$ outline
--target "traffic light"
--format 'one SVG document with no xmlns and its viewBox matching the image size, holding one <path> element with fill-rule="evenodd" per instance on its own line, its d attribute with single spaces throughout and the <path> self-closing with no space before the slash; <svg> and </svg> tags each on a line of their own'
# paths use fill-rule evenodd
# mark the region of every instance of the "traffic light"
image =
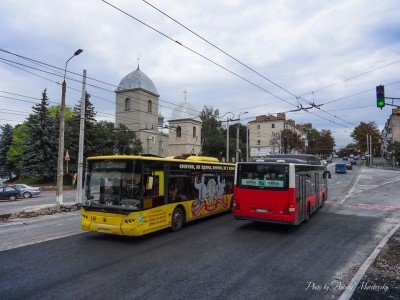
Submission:
<svg viewBox="0 0 400 300">
<path fill-rule="evenodd" d="M 382 109 L 385 105 L 385 99 L 384 90 L 384 86 L 382 85 L 380 85 L 376 87 L 377 105 L 377 107 Z"/>
</svg>

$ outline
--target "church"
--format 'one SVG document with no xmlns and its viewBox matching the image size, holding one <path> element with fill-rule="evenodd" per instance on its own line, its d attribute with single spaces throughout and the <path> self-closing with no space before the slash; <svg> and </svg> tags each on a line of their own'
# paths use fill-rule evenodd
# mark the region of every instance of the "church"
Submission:
<svg viewBox="0 0 400 300">
<path fill-rule="evenodd" d="M 168 156 L 197 155 L 201 155 L 201 130 L 202 122 L 193 106 L 186 99 L 186 90 L 184 101 L 179 104 L 173 111 L 171 116 L 168 120 L 168 127 L 164 123 L 164 118 L 159 111 L 159 94 L 153 82 L 145 73 L 141 71 L 138 64 L 137 69 L 124 77 L 115 91 L 116 95 L 116 124 L 123 124 L 136 133 L 137 137 L 141 140 L 145 153 L 164 157 Z"/>
</svg>

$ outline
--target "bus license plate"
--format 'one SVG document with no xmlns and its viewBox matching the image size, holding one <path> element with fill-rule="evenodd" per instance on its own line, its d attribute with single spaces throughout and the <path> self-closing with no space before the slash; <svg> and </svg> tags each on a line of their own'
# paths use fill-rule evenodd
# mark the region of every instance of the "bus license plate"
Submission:
<svg viewBox="0 0 400 300">
<path fill-rule="evenodd" d="M 256 212 L 262 213 L 266 213 L 269 211 L 266 209 L 262 209 L 258 208 L 257 207 Z"/>
</svg>

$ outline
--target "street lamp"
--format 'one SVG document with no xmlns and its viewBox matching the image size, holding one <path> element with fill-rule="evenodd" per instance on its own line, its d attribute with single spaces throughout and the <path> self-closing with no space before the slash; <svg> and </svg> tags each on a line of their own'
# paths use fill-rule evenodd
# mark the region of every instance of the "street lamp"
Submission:
<svg viewBox="0 0 400 300">
<path fill-rule="evenodd" d="M 222 116 L 219 118 L 221 118 L 228 114 L 232 114 L 232 118 L 230 120 L 228 116 L 227 118 L 227 126 L 226 124 L 227 132 L 226 149 L 226 162 L 229 162 L 229 121 L 232 120 L 233 120 L 234 114 L 232 112 L 228 112 L 226 113 Z"/>
<path fill-rule="evenodd" d="M 59 140 L 58 158 L 57 177 L 57 185 L 56 200 L 59 205 L 63 205 L 63 175 L 64 169 L 63 171 L 64 148 L 64 126 L 65 122 L 64 118 L 65 108 L 66 81 L 65 81 L 68 62 L 74 57 L 78 55 L 84 50 L 79 49 L 66 61 L 62 86 L 62 95 L 60 111 L 60 117 Z"/>
<path fill-rule="evenodd" d="M 239 151 L 240 153 L 239 144 L 239 133 L 240 117 L 241 115 L 249 113 L 248 112 L 247 110 L 246 112 L 240 113 L 238 116 L 238 121 L 239 121 L 237 125 L 237 133 L 236 154 L 236 162 L 240 161 L 239 160 Z"/>
</svg>

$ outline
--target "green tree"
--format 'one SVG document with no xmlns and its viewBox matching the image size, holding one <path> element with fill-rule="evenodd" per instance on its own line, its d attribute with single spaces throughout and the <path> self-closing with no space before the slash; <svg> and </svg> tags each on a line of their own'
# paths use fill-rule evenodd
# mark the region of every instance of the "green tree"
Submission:
<svg viewBox="0 0 400 300">
<path fill-rule="evenodd" d="M 364 153 L 368 152 L 367 145 L 367 135 L 371 136 L 372 151 L 372 155 L 376 155 L 380 153 L 381 145 L 381 139 L 380 132 L 375 122 L 368 122 L 370 123 L 361 122 L 353 131 L 350 135 L 356 143 L 356 152 L 360 151 Z"/>
<path fill-rule="evenodd" d="M 73 172 L 77 172 L 77 167 L 79 151 L 80 120 L 81 118 L 81 106 L 82 102 L 80 99 L 73 109 L 72 113 L 68 119 L 66 119 L 65 144 L 65 149 L 68 149 L 70 156 L 70 166 L 69 171 Z M 83 157 L 84 159 L 92 155 L 97 152 L 97 142 L 94 138 L 94 128 L 96 121 L 95 119 L 96 115 L 95 109 L 93 105 L 90 101 L 90 95 L 86 93 L 85 101 L 84 134 L 84 138 Z"/>
<path fill-rule="evenodd" d="M 312 128 L 312 124 L 311 123 L 307 123 L 303 125 L 304 131 L 306 132 L 306 136 L 308 144 L 308 145 L 306 148 L 306 153 L 316 155 L 318 154 L 318 149 L 316 145 L 320 137 L 320 132 L 319 132 L 315 129 Z"/>
<path fill-rule="evenodd" d="M 395 141 L 388 146 L 388 150 L 391 152 L 390 157 L 396 164 L 396 162 L 399 163 L 400 161 L 400 143 L 399 141 Z"/>
<path fill-rule="evenodd" d="M 35 177 L 40 179 L 38 180 L 47 180 L 55 177 L 57 168 L 57 154 L 58 142 L 56 128 L 54 121 L 50 116 L 48 110 L 48 105 L 49 105 L 46 88 L 42 94 L 41 102 L 32 108 L 33 113 L 29 115 L 28 119 L 26 123 L 27 127 L 27 134 L 24 142 L 24 146 L 22 155 L 21 172 L 21 177 Z"/>
<path fill-rule="evenodd" d="M 218 120 L 219 116 L 219 111 L 215 110 L 211 107 L 204 106 L 204 108 L 200 114 L 200 118 L 202 122 L 201 137 L 202 155 L 207 156 L 216 157 L 220 159 L 226 151 L 226 134 L 224 138 L 224 131 L 221 127 L 221 122 Z"/>
<path fill-rule="evenodd" d="M 136 155 L 144 151 L 141 141 L 137 137 L 134 131 L 132 131 L 122 124 L 117 125 L 116 127 L 114 123 L 105 121 L 100 121 L 95 124 L 93 133 L 94 133 L 93 137 L 96 142 L 96 151 L 91 153 L 90 155 L 110 155 L 117 154 Z"/>
<path fill-rule="evenodd" d="M 27 127 L 27 126 L 24 122 L 23 124 L 17 125 L 15 128 L 12 139 L 12 143 L 7 153 L 7 160 L 13 163 L 13 164 L 15 168 L 13 172 L 18 176 L 21 172 L 22 155 L 24 146 L 24 141 L 26 137 Z"/>
<path fill-rule="evenodd" d="M 0 177 L 5 177 L 12 178 L 12 174 L 15 170 L 15 167 L 13 163 L 7 159 L 7 154 L 12 144 L 12 139 L 14 131 L 14 127 L 9 124 L 4 124 L 6 125 L 0 125 L 1 132 L 0 139 Z"/>
</svg>

